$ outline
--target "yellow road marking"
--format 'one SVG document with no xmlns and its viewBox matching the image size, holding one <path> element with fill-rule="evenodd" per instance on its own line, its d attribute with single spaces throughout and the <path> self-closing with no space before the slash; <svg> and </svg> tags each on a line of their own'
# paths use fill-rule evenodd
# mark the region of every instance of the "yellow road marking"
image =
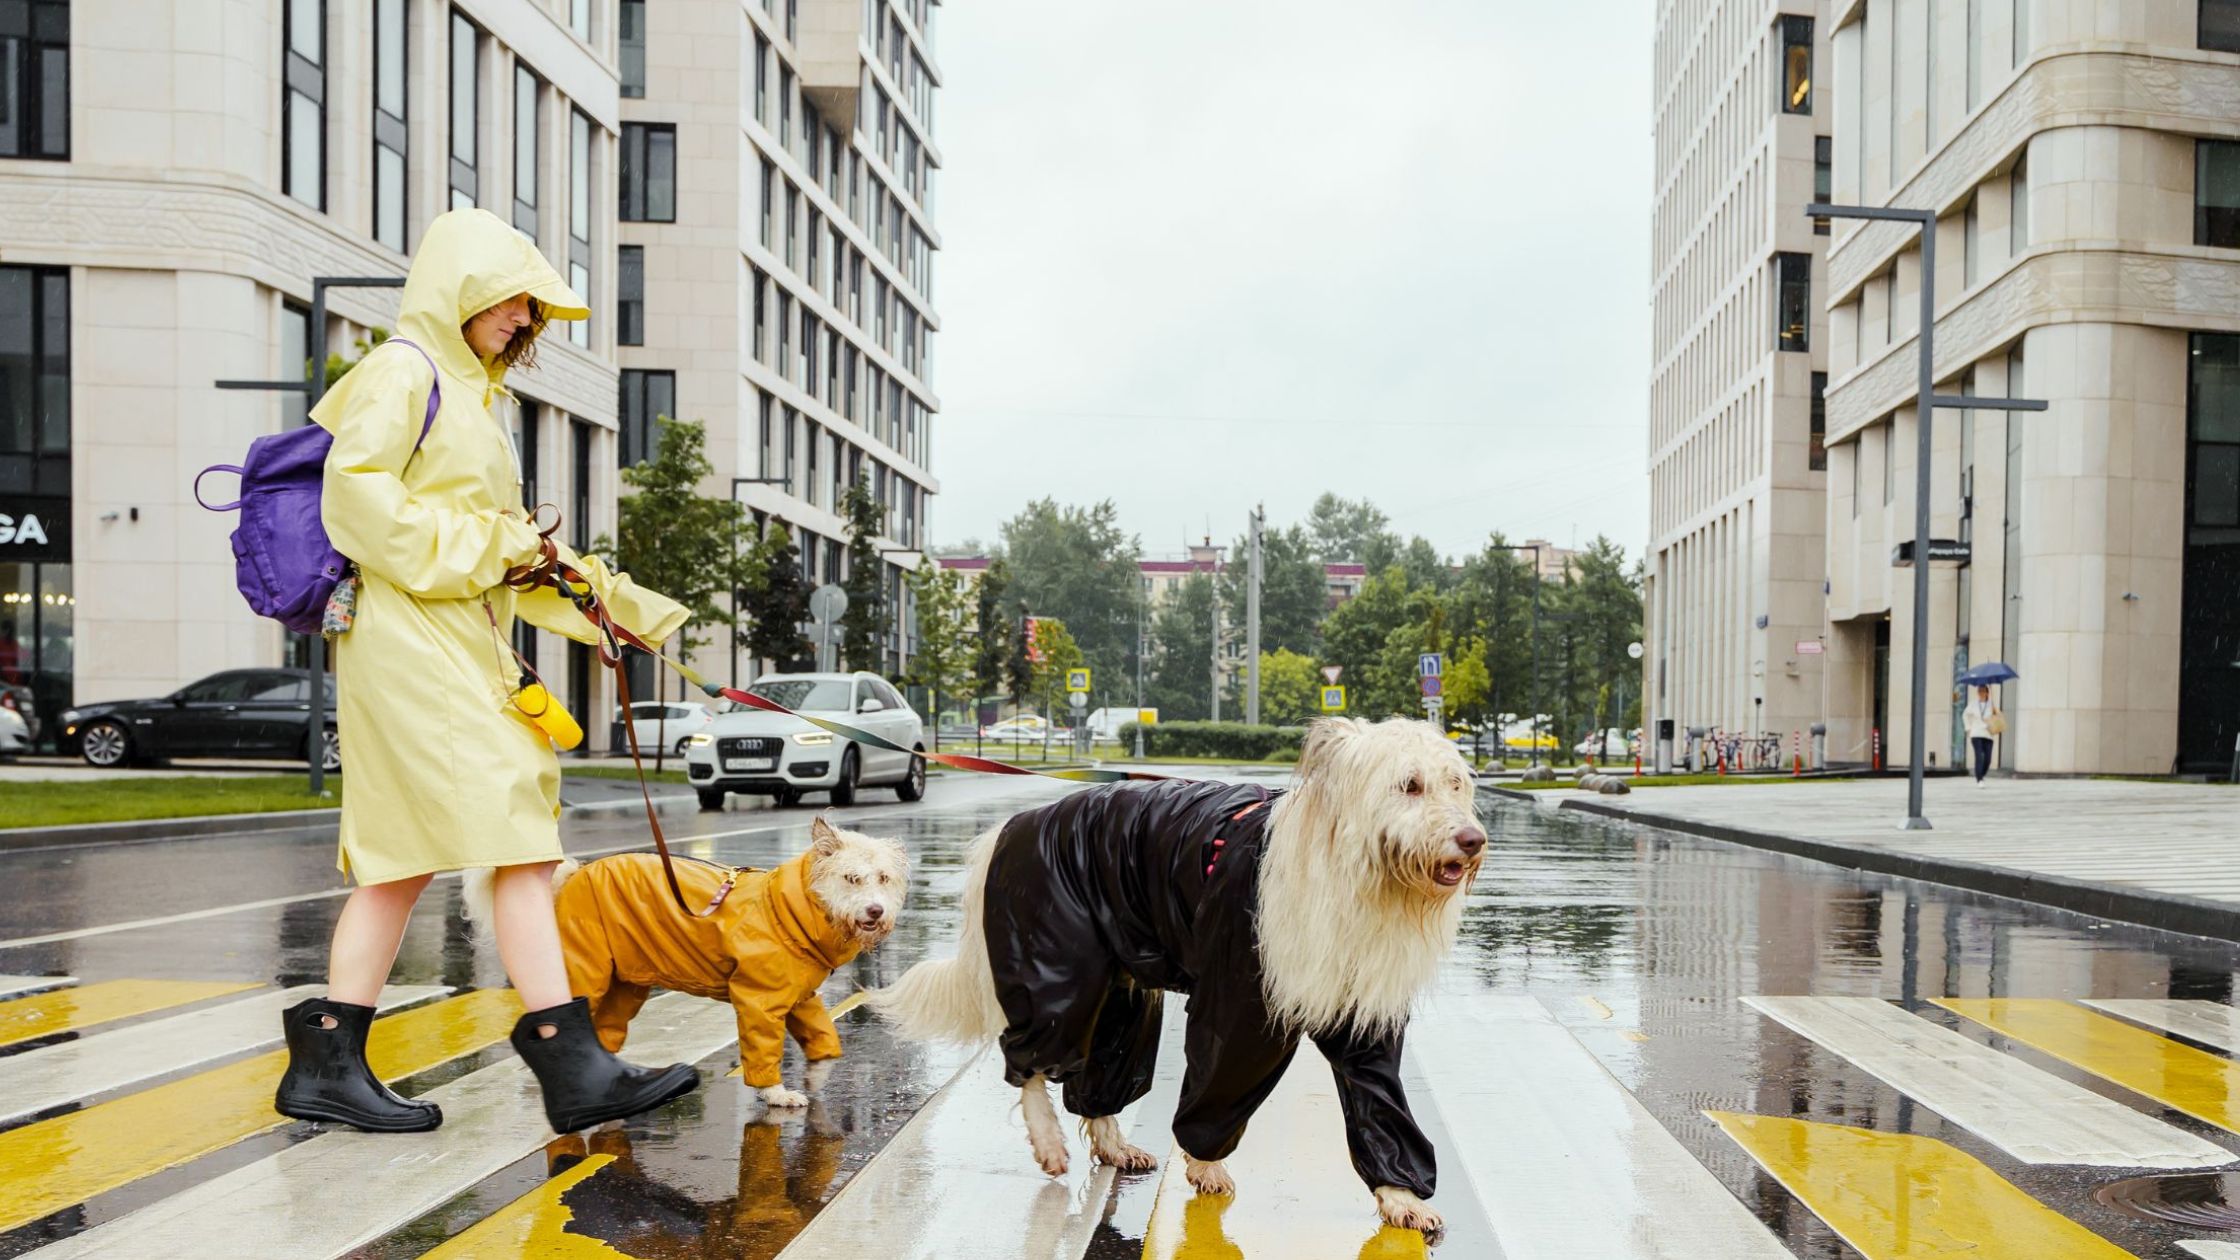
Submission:
<svg viewBox="0 0 2240 1260">
<path fill-rule="evenodd" d="M 2065 1001 L 2046 999 L 1934 999 L 1938 1005 L 2052 1056 L 2220 1128 L 2240 1134 L 2240 1063 L 2216 1056 Z"/>
<path fill-rule="evenodd" d="M 0 1045 L 52 1035 L 106 1022 L 261 987 L 258 983 L 130 979 L 105 982 L 49 992 L 0 1003 Z"/>
<path fill-rule="evenodd" d="M 1186 1181 L 1186 1157 L 1178 1146 L 1169 1153 L 1145 1237 L 1143 1260 L 1240 1260 L 1244 1257 L 1284 1257 L 1288 1260 L 1424 1260 L 1429 1255 L 1422 1234 L 1380 1224 L 1372 1197 L 1350 1165 L 1334 1083 L 1320 1055 L 1298 1055 L 1275 1091 L 1257 1113 L 1238 1151 L 1225 1164 L 1238 1186 L 1237 1197 L 1199 1195 Z"/>
<path fill-rule="evenodd" d="M 1614 1016 L 1614 1011 L 1606 1004 L 1591 995 L 1580 995 L 1576 1000 L 1600 1020 L 1611 1020 Z"/>
<path fill-rule="evenodd" d="M 2135 1260 L 2135 1256 L 2044 1206 L 1973 1157 L 1939 1140 L 1794 1119 L 1713 1111 L 1705 1113 L 1765 1169 L 1868 1260 L 1921 1260 L 1965 1254 L 1975 1260 Z"/>
<path fill-rule="evenodd" d="M 572 1210 L 561 1200 L 570 1190 L 615 1160 L 612 1155 L 600 1154 L 589 1156 L 465 1231 L 424 1254 L 423 1260 L 520 1260 L 524 1257 L 552 1260 L 628 1260 L 626 1254 L 591 1236 L 566 1232 L 565 1227 L 573 1218 Z"/>
<path fill-rule="evenodd" d="M 287 1122 L 273 1110 L 273 1095 L 287 1062 L 285 1050 L 263 1054 L 70 1113 L 0 1133 L 0 1231 L 8 1230 Z M 411 1075 L 491 1044 L 507 1035 L 523 1008 L 509 988 L 480 990 L 375 1020 L 369 1040 L 368 1061 L 376 1075 L 387 1081 Z"/>
</svg>

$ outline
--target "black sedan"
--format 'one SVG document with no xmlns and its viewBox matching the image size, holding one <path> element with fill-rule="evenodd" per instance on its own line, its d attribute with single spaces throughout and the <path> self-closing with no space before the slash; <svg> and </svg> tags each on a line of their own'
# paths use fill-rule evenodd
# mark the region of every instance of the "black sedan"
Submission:
<svg viewBox="0 0 2240 1260">
<path fill-rule="evenodd" d="M 60 746 L 66 754 L 75 752 L 94 767 L 113 768 L 179 757 L 309 759 L 313 745 L 308 735 L 313 681 L 309 670 L 256 669 L 223 672 L 197 681 L 164 698 L 109 702 L 80 706 L 61 714 Z M 330 682 L 326 721 L 318 747 L 328 772 L 340 771 L 340 756 Z"/>
</svg>

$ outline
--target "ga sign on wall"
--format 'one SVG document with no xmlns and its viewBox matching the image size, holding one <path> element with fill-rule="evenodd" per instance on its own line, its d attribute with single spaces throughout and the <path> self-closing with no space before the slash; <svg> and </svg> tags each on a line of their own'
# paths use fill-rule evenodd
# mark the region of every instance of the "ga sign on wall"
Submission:
<svg viewBox="0 0 2240 1260">
<path fill-rule="evenodd" d="M 66 562 L 70 559 L 69 502 L 60 497 L 0 496 L 0 562 Z"/>
</svg>

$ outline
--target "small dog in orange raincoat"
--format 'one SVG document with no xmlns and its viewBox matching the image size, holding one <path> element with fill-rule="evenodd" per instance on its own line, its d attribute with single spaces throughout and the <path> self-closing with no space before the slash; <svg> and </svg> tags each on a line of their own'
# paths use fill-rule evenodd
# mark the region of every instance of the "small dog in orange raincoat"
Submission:
<svg viewBox="0 0 2240 1260">
<path fill-rule="evenodd" d="M 554 872 L 556 909 L 571 991 L 588 999 L 599 1038 L 612 1052 L 622 1049 L 629 1024 L 655 987 L 731 1002 L 737 1015 L 742 1078 L 772 1107 L 803 1107 L 821 1088 L 842 1051 L 836 1029 L 817 992 L 833 970 L 885 940 L 895 925 L 907 892 L 908 858 L 898 843 L 835 828 L 821 817 L 811 823 L 812 847 L 772 871 L 740 870 L 688 858 L 676 861 L 676 875 L 689 903 L 705 906 L 728 877 L 736 881 L 714 916 L 689 918 L 675 906 L 657 854 L 633 853 L 605 857 L 584 865 L 565 860 Z M 469 870 L 462 889 L 469 920 L 492 923 L 491 871 Z M 804 1092 L 784 1087 L 779 1070 L 788 1033 L 801 1044 L 808 1063 Z"/>
</svg>

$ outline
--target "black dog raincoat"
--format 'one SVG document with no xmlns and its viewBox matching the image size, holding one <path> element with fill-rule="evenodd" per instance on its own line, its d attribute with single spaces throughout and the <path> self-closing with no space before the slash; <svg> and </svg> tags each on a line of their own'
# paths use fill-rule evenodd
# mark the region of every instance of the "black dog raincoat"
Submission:
<svg viewBox="0 0 2240 1260">
<path fill-rule="evenodd" d="M 1185 1078 L 1172 1131 L 1184 1151 L 1205 1162 L 1227 1157 L 1288 1066 L 1301 1034 L 1271 1023 L 1255 933 L 1259 871 L 1276 794 L 1256 785 L 1175 782 L 1097 787 L 1012 818 L 997 841 L 988 876 L 984 924 L 993 980 L 1008 1025 L 1001 1038 L 1009 1083 L 1019 1085 L 1038 1074 L 1062 1084 L 1066 1109 L 1082 1116 L 1114 1115 L 1150 1088 L 1159 1038 L 1162 991 L 1189 993 Z M 1336 1076 L 1353 1166 L 1371 1188 L 1390 1184 L 1429 1198 L 1436 1185 L 1435 1153 L 1410 1112 L 1399 1075 L 1403 1035 L 1368 1036 L 1347 1025 L 1312 1036 Z"/>
</svg>

